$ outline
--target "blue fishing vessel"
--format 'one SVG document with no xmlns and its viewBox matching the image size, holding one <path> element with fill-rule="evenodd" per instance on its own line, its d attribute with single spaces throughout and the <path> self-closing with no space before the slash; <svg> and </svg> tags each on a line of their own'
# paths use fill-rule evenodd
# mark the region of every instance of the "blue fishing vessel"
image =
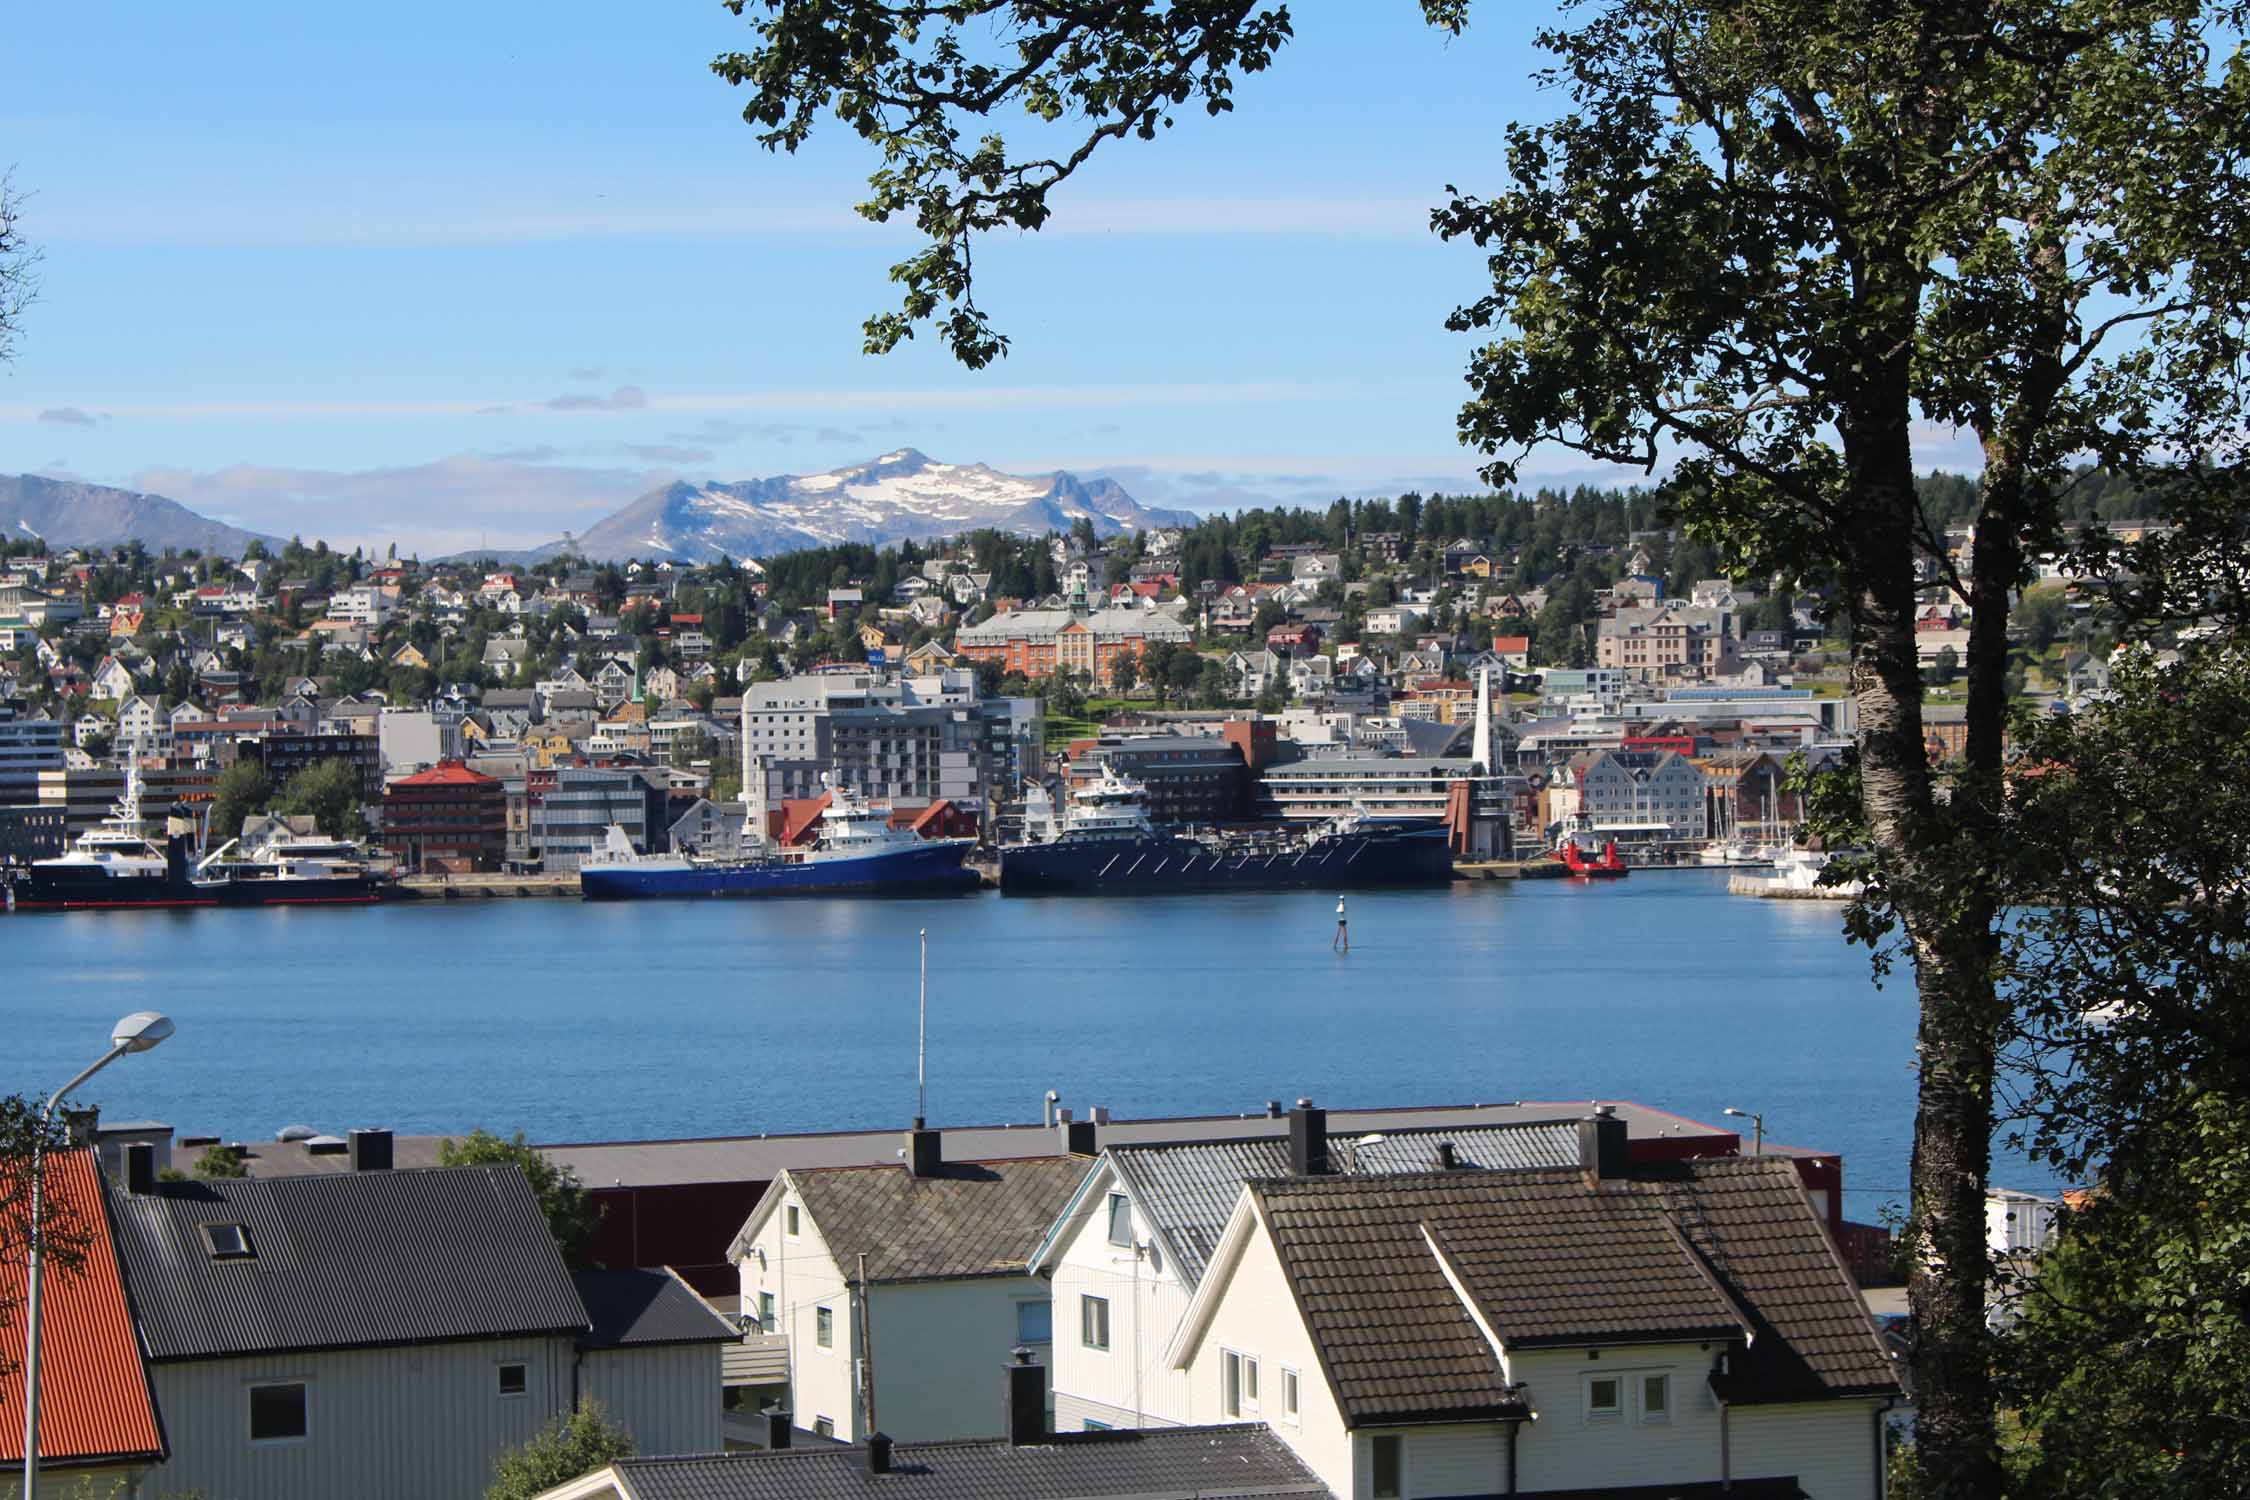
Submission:
<svg viewBox="0 0 2250 1500">
<path fill-rule="evenodd" d="M 890 826 L 887 811 L 831 784 L 814 843 L 800 848 L 768 843 L 755 813 L 745 826 L 745 854 L 717 858 L 697 853 L 647 854 L 636 852 L 621 829 L 611 826 L 601 853 L 580 867 L 581 896 L 587 900 L 738 898 L 797 895 L 919 895 L 964 893 L 978 889 L 981 877 L 964 862 L 975 841 L 961 838 L 930 838 Z"/>
</svg>

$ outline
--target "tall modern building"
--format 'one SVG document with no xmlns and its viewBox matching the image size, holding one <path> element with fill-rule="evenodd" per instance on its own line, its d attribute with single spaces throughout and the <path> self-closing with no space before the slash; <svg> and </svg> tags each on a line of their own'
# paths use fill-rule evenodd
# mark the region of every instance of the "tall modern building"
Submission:
<svg viewBox="0 0 2250 1500">
<path fill-rule="evenodd" d="M 60 721 L 25 717 L 12 708 L 0 705 L 0 805 L 26 805 L 38 802 L 40 773 L 65 768 L 64 726 Z"/>
<path fill-rule="evenodd" d="M 553 772 L 554 782 L 530 812 L 530 837 L 546 873 L 573 873 L 601 845 L 611 824 L 620 827 L 638 850 L 660 849 L 668 826 L 666 772 L 621 766 L 616 767 L 562 767 Z"/>
<path fill-rule="evenodd" d="M 783 799 L 818 796 L 824 774 L 866 796 L 905 809 L 944 799 L 979 817 L 1038 766 L 1044 719 L 1037 699 L 979 698 L 973 671 L 951 669 L 921 677 L 901 677 L 870 669 L 812 673 L 749 687 L 741 712 L 745 788 L 755 784 L 751 757 L 765 760 L 769 810 Z"/>
</svg>

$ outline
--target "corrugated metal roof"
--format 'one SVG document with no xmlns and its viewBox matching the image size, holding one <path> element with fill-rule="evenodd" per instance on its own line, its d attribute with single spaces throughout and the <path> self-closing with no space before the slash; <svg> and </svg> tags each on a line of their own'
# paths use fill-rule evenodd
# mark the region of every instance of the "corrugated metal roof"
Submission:
<svg viewBox="0 0 2250 1500">
<path fill-rule="evenodd" d="M 1184 1284 L 1197 1286 L 1247 1179 L 1287 1177 L 1291 1169 L 1285 1136 L 1255 1140 L 1117 1147 L 1108 1152 L 1138 1209 L 1162 1232 Z M 1361 1175 L 1390 1175 L 1431 1170 L 1439 1142 L 1451 1142 L 1463 1167 L 1499 1170 L 1575 1165 L 1579 1156 L 1576 1124 L 1564 1121 L 1523 1125 L 1412 1129 L 1386 1132 L 1382 1140 L 1360 1145 L 1330 1129 L 1331 1164 Z"/>
<path fill-rule="evenodd" d="M 86 1254 L 74 1270 L 48 1262 L 42 1273 L 40 1452 L 43 1466 L 161 1458 L 166 1449 L 136 1336 L 116 1251 L 106 1219 L 94 1151 L 81 1148 L 46 1158 L 45 1184 L 50 1213 L 64 1214 L 88 1235 Z M 10 1315 L 0 1321 L 0 1369 L 12 1372 L 0 1397 L 0 1462 L 20 1465 L 24 1455 L 20 1375 L 25 1355 L 26 1322 L 21 1312 L 27 1287 L 27 1260 L 20 1246 L 0 1262 L 0 1304 Z M 21 1179 L 6 1186 L 12 1194 Z"/>
<path fill-rule="evenodd" d="M 110 1201 L 150 1356 L 159 1361 L 307 1349 L 404 1344 L 549 1332 L 583 1334 L 590 1325 L 532 1191 L 513 1165 L 272 1178 L 159 1183 L 150 1194 L 111 1193 Z M 244 1225 L 253 1254 L 235 1259 L 215 1256 L 202 1225 Z"/>
<path fill-rule="evenodd" d="M 740 1333 L 671 1273 L 659 1270 L 583 1270 L 572 1273 L 571 1278 L 593 1329 L 581 1342 L 588 1348 L 611 1348 L 638 1345 L 739 1341 Z"/>
<path fill-rule="evenodd" d="M 888 1475 L 871 1474 L 864 1446 L 737 1453 L 699 1457 L 626 1459 L 613 1466 L 630 1500 L 862 1500 L 870 1494 L 901 1494 L 921 1500 L 1176 1500 L 1197 1495 L 1224 1495 L 1233 1500 L 1311 1500 L 1331 1494 L 1282 1441 L 1261 1425 L 1060 1434 L 1021 1448 L 999 1440 L 898 1444 Z"/>
<path fill-rule="evenodd" d="M 1083 1157 L 1046 1157 L 1015 1161 L 944 1163 L 937 1176 L 916 1178 L 902 1166 L 818 1170 L 791 1174 L 790 1179 L 838 1265 L 851 1275 L 859 1254 L 867 1255 L 867 1279 L 878 1282 L 1021 1274 L 1045 1233 L 1083 1179 L 1088 1163 Z"/>
<path fill-rule="evenodd" d="M 1728 1400 L 1753 1402 L 1895 1391 L 1897 1379 L 1864 1307 L 1789 1161 L 1727 1158 L 1635 1167 L 1632 1177 L 1591 1188 L 1577 1171 L 1427 1174 L 1393 1178 L 1301 1178 L 1253 1184 L 1327 1374 L 1353 1423 L 1489 1413 L 1520 1399 L 1448 1276 L 1442 1253 L 1503 1345 L 1524 1346 L 1756 1336 L 1731 1360 Z"/>
</svg>

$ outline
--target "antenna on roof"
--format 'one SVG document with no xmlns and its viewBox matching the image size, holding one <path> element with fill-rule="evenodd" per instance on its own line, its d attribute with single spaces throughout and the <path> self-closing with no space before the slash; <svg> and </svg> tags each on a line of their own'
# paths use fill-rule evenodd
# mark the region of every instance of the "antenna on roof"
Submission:
<svg viewBox="0 0 2250 1500">
<path fill-rule="evenodd" d="M 917 1130 L 924 1128 L 926 1117 L 926 1048 L 927 1024 L 927 928 L 919 930 L 920 948 L 920 977 L 918 1007 L 917 1084 L 917 1106 L 914 1124 Z"/>
</svg>

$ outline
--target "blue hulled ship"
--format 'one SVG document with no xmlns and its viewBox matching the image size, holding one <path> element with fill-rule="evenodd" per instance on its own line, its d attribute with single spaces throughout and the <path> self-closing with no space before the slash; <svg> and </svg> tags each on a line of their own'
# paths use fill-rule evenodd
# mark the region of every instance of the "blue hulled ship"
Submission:
<svg viewBox="0 0 2250 1500">
<path fill-rule="evenodd" d="M 911 831 L 891 828 L 885 811 L 831 785 L 813 844 L 801 848 L 769 844 L 755 814 L 745 827 L 746 854 L 716 858 L 695 853 L 645 854 L 635 852 L 621 829 L 610 828 L 603 852 L 580 867 L 581 894 L 587 900 L 734 898 L 799 895 L 917 895 L 965 893 L 979 888 L 981 878 L 963 862 L 975 841 L 958 838 L 926 839 Z"/>
<path fill-rule="evenodd" d="M 1430 820 L 1378 821 L 1354 813 L 1308 828 L 1207 835 L 1158 831 L 1147 814 L 1145 787 L 1105 766 L 1099 778 L 1073 791 L 1068 809 L 1058 818 L 1043 790 L 1033 793 L 1028 841 L 1000 850 L 1000 883 L 1004 894 L 1132 894 L 1316 888 L 1325 890 L 1446 883 L 1452 878 L 1452 851 L 1446 827 Z"/>
</svg>

